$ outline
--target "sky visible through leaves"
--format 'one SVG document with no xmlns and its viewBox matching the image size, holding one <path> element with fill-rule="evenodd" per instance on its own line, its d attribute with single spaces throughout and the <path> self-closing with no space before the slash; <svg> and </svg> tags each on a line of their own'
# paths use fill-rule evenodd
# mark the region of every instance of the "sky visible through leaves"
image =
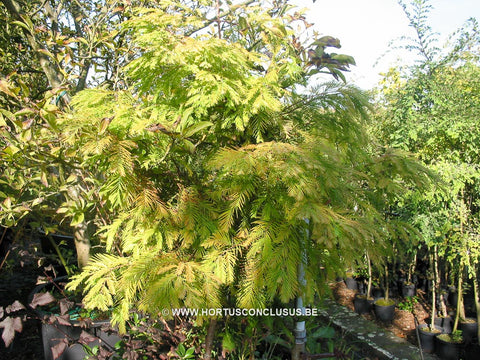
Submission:
<svg viewBox="0 0 480 360">
<path fill-rule="evenodd" d="M 413 29 L 408 26 L 408 21 L 396 0 L 366 0 L 362 1 L 354 0 L 335 1 L 317 0 L 292 0 L 292 3 L 302 8 L 308 8 L 306 15 L 308 20 L 314 24 L 313 29 L 321 34 L 334 36 L 340 39 L 342 47 L 339 52 L 351 55 L 355 58 L 357 66 L 352 68 L 351 73 L 346 77 L 361 87 L 367 89 L 373 87 L 380 78 L 379 73 L 398 63 L 403 63 L 407 60 L 413 60 L 410 55 L 400 51 L 393 51 L 391 42 L 403 36 L 410 36 L 414 35 Z M 450 34 L 463 25 L 468 18 L 473 17 L 480 21 L 480 2 L 476 0 L 436 0 L 431 2 L 434 7 L 430 15 L 430 25 L 434 31 L 440 33 L 440 47 L 447 41 Z"/>
</svg>

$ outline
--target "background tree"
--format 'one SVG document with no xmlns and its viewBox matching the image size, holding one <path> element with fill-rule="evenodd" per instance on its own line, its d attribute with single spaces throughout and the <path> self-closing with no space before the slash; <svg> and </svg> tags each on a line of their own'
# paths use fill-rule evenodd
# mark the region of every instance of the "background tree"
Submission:
<svg viewBox="0 0 480 360">
<path fill-rule="evenodd" d="M 55 230 L 55 225 L 65 220 L 73 226 L 79 267 L 87 264 L 91 247 L 88 226 L 103 220 L 98 204 L 94 185 L 97 180 L 98 173 L 82 174 L 73 152 L 59 147 L 60 135 L 56 121 L 58 114 L 67 108 L 72 95 L 88 86 L 99 86 L 114 88 L 125 85 L 126 80 L 119 70 L 132 56 L 128 48 L 128 41 L 120 31 L 119 23 L 129 15 L 129 2 L 107 1 L 42 1 L 20 2 L 13 0 L 5 0 L 0 7 L 0 14 L 7 25 L 1 29 L 2 63 L 0 84 L 1 124 L 1 140 L 3 157 L 1 199 L 4 203 L 2 215 L 2 224 L 10 226 L 29 214 L 34 227 L 40 223 L 47 232 Z"/>
<path fill-rule="evenodd" d="M 423 232 L 425 243 L 432 249 L 438 250 L 443 258 L 460 265 L 460 269 L 469 268 L 473 274 L 470 251 L 478 246 L 479 184 L 479 153 L 478 142 L 480 133 L 478 124 L 479 98 L 479 39 L 478 23 L 472 18 L 450 38 L 450 47 L 440 48 L 435 35 L 428 25 L 428 14 L 432 7 L 429 1 L 418 0 L 407 4 L 400 2 L 412 26 L 418 35 L 417 39 L 410 41 L 406 48 L 417 52 L 418 62 L 413 66 L 405 69 L 392 69 L 385 78 L 381 90 L 383 105 L 379 110 L 378 134 L 387 145 L 413 152 L 422 161 L 442 177 L 445 186 L 430 193 L 412 194 L 403 203 L 402 210 Z M 463 269 L 457 275 L 460 284 L 463 277 Z"/>
</svg>

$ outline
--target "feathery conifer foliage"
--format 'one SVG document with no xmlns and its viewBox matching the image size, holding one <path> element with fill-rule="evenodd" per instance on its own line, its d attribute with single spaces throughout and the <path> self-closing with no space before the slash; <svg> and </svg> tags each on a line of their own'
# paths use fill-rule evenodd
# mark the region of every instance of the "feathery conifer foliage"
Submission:
<svg viewBox="0 0 480 360">
<path fill-rule="evenodd" d="M 339 82 L 326 82 L 306 92 L 304 86 L 322 71 L 336 76 L 354 62 L 350 57 L 325 53 L 328 47 L 339 47 L 338 40 L 326 37 L 301 43 L 295 29 L 308 26 L 301 14 L 295 13 L 285 1 L 257 1 L 219 6 L 215 1 L 167 1 L 158 1 L 156 7 L 140 8 L 124 25 L 138 54 L 126 69 L 131 87 L 121 90 L 94 89 L 81 92 L 71 101 L 74 111 L 64 120 L 63 131 L 67 141 L 81 152 L 83 168 L 94 168 L 105 175 L 100 191 L 114 218 L 99 231 L 106 244 L 106 253 L 96 256 L 70 284 L 73 289 L 83 284 L 87 306 L 113 310 L 113 319 L 122 329 L 132 307 L 156 315 L 165 307 L 216 308 L 228 303 L 244 307 L 265 307 L 277 298 L 286 303 L 302 293 L 308 302 L 319 292 L 328 276 L 344 269 L 344 263 L 362 256 L 361 248 L 381 248 L 389 227 L 382 212 L 400 188 L 426 182 L 425 172 L 412 159 L 391 151 L 374 154 L 363 128 L 369 108 L 368 98 L 356 88 Z M 298 267 L 305 253 L 308 259 L 306 266 L 307 288 L 298 281 Z M 322 53 L 312 61 L 312 52 Z"/>
</svg>

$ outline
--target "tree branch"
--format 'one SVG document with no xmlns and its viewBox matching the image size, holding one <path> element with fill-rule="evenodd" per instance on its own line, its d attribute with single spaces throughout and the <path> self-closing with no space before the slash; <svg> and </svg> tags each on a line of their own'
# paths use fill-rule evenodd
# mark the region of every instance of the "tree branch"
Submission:
<svg viewBox="0 0 480 360">
<path fill-rule="evenodd" d="M 228 10 L 221 13 L 220 13 L 212 19 L 207 19 L 205 23 L 200 27 L 185 34 L 185 36 L 191 36 L 199 31 L 203 30 L 204 29 L 214 23 L 220 21 L 220 19 L 230 14 L 239 8 L 242 8 L 247 6 L 257 1 L 258 0 L 248 0 L 244 2 L 236 5 L 231 6 Z"/>
<path fill-rule="evenodd" d="M 47 55 L 40 50 L 45 50 L 44 48 L 35 36 L 34 32 L 30 31 L 23 27 L 22 30 L 32 48 L 35 52 L 41 67 L 50 85 L 54 89 L 62 88 L 64 78 L 58 68 L 52 63 Z M 21 7 L 17 1 L 13 0 L 0 0 L 2 2 L 13 19 L 20 22 L 25 23 L 25 15 L 24 15 Z M 68 104 L 71 98 L 67 95 L 62 97 L 65 106 Z"/>
</svg>

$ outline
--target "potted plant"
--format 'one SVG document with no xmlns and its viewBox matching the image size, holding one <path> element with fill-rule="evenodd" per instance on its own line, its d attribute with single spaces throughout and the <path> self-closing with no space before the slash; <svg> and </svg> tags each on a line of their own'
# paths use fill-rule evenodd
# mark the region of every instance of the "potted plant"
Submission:
<svg viewBox="0 0 480 360">
<path fill-rule="evenodd" d="M 405 245 L 407 249 L 403 249 L 407 252 L 407 274 L 402 276 L 401 283 L 399 284 L 402 297 L 406 298 L 408 297 L 412 297 L 416 295 L 416 285 L 414 280 L 415 276 L 414 277 L 416 267 L 418 250 L 416 241 L 415 243 L 409 238 Z"/>
<path fill-rule="evenodd" d="M 448 360 L 455 360 L 460 359 L 463 347 L 464 347 L 464 342 L 461 330 L 455 330 L 450 334 L 440 334 L 436 336 L 435 348 L 435 352 L 441 359 Z"/>
<path fill-rule="evenodd" d="M 478 326 L 477 320 L 475 318 L 471 318 L 467 317 L 467 318 L 461 320 L 460 323 L 459 327 L 462 332 L 463 338 L 466 344 L 470 344 L 472 342 L 477 338 Z"/>
<path fill-rule="evenodd" d="M 435 337 L 443 332 L 442 331 L 441 327 L 435 325 L 432 329 L 431 325 L 425 324 L 418 324 L 417 328 L 419 340 L 419 345 L 424 352 L 431 353 L 435 352 Z"/>
<path fill-rule="evenodd" d="M 375 307 L 375 313 L 378 319 L 382 321 L 392 321 L 394 317 L 395 307 L 395 301 L 392 299 L 390 299 L 387 297 L 376 300 L 374 303 Z"/>
<path fill-rule="evenodd" d="M 45 360 L 60 360 L 64 359 L 75 360 L 83 360 L 95 348 L 103 347 L 107 351 L 111 351 L 115 348 L 115 344 L 122 339 L 110 327 L 109 315 L 104 313 L 84 310 L 75 293 L 67 292 L 64 288 L 67 282 L 67 277 L 61 277 L 54 279 L 50 279 L 46 282 L 36 286 L 30 295 L 29 302 L 30 307 L 41 321 L 41 334 Z"/>
<path fill-rule="evenodd" d="M 476 315 L 476 319 L 472 318 L 471 324 L 466 324 L 462 323 L 461 328 L 464 334 L 464 339 L 468 342 L 475 342 L 478 344 L 480 337 L 480 329 L 478 325 L 480 321 L 480 304 L 478 278 L 478 261 L 480 253 L 480 247 L 477 241 L 473 241 L 469 243 L 469 252 L 471 266 L 468 269 L 469 277 L 472 279 L 474 300 Z"/>
<path fill-rule="evenodd" d="M 367 282 L 366 290 L 365 294 L 356 294 L 354 300 L 354 308 L 355 312 L 361 314 L 370 312 L 375 299 L 371 296 L 372 288 L 372 272 L 371 261 L 367 250 L 365 253 L 365 258 L 367 266 L 367 272 L 366 276 Z"/>
<path fill-rule="evenodd" d="M 435 316 L 434 320 L 434 324 L 442 329 L 442 333 L 451 333 L 453 326 L 453 318 L 448 313 L 446 304 L 446 300 L 448 292 L 444 289 L 440 288 L 437 292 L 438 296 L 436 298 L 436 303 L 438 304 L 437 309 L 438 307 L 438 312 L 437 316 Z"/>
<path fill-rule="evenodd" d="M 437 245 L 433 245 L 432 249 L 432 253 L 430 254 L 430 258 L 432 266 L 432 274 L 431 301 L 431 314 L 428 320 L 429 326 L 431 332 L 435 332 L 437 328 L 441 328 L 441 332 L 448 333 L 452 332 L 452 319 L 448 316 L 447 311 L 444 300 L 444 293 L 440 291 L 440 287 L 439 280 L 440 278 L 438 264 L 438 250 Z M 440 315 L 437 314 L 437 307 L 440 311 Z"/>
<path fill-rule="evenodd" d="M 460 359 L 461 352 L 465 344 L 462 332 L 458 327 L 461 318 L 465 318 L 465 313 L 463 301 L 463 273 L 464 267 L 462 261 L 458 270 L 457 286 L 458 292 L 458 298 L 456 306 L 455 318 L 451 334 L 441 334 L 436 336 L 435 353 L 443 359 L 452 360 Z"/>
<path fill-rule="evenodd" d="M 379 299 L 374 302 L 374 307 L 375 313 L 378 319 L 382 321 L 392 321 L 394 316 L 395 308 L 395 301 L 389 298 L 389 286 L 388 267 L 389 266 L 385 265 L 385 297 Z"/>
<path fill-rule="evenodd" d="M 358 290 L 358 284 L 355 278 L 354 272 L 352 271 L 347 271 L 346 274 L 345 283 L 347 288 L 351 290 Z"/>
<path fill-rule="evenodd" d="M 415 296 L 416 292 L 416 287 L 414 283 L 410 282 L 403 282 L 402 287 L 402 295 L 404 298 L 411 297 Z"/>
<path fill-rule="evenodd" d="M 355 294 L 354 301 L 353 299 L 354 307 L 354 311 L 359 314 L 369 313 L 371 309 L 371 304 L 368 299 L 367 294 Z"/>
<path fill-rule="evenodd" d="M 453 320 L 451 316 L 447 315 L 440 314 L 436 316 L 435 317 L 434 322 L 434 326 L 440 328 L 443 334 L 444 333 L 451 333 L 453 328 Z M 426 320 L 428 324 L 431 324 L 431 318 L 427 318 Z"/>
</svg>

